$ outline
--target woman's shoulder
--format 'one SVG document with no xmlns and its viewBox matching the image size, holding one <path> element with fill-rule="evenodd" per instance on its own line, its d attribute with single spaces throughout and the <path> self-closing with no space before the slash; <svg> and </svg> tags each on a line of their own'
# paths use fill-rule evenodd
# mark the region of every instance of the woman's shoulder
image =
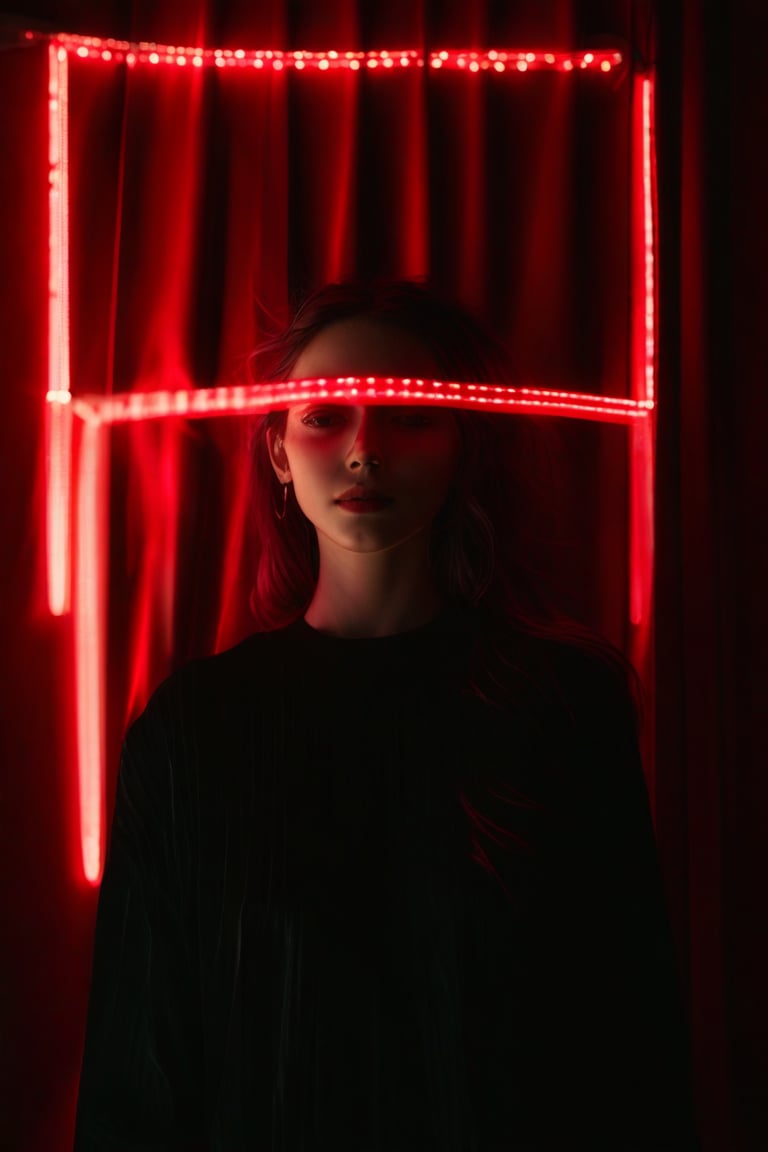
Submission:
<svg viewBox="0 0 768 1152">
<path fill-rule="evenodd" d="M 281 684 L 287 674 L 295 644 L 295 628 L 289 627 L 253 633 L 236 644 L 218 653 L 193 659 L 172 670 L 152 692 L 143 710 L 130 725 L 159 723 L 166 727 L 189 723 L 191 718 L 204 719 L 210 716 L 218 721 L 272 695 L 276 684 Z"/>
</svg>

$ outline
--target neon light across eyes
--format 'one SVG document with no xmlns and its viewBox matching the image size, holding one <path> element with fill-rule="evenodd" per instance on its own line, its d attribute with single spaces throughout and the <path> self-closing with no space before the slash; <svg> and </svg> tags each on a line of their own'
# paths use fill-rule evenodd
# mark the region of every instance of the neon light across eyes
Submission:
<svg viewBox="0 0 768 1152">
<path fill-rule="evenodd" d="M 177 416 L 192 418 L 255 414 L 281 409 L 305 402 L 328 401 L 366 405 L 413 405 L 506 413 L 523 413 L 560 416 L 628 424 L 647 417 L 654 402 L 530 388 L 517 388 L 500 385 L 387 377 L 350 377 L 262 383 L 256 385 L 173 391 L 135 392 L 103 396 L 85 396 L 72 398 L 73 412 L 88 423 L 118 424 Z"/>
</svg>

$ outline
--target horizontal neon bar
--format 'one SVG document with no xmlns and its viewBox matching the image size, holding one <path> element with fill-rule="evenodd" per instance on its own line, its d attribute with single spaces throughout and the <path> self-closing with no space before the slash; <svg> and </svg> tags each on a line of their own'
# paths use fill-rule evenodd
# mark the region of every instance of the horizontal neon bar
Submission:
<svg viewBox="0 0 768 1152">
<path fill-rule="evenodd" d="M 91 395 L 72 398 L 74 413 L 89 423 L 115 424 L 174 416 L 195 418 L 265 412 L 307 401 L 391 405 L 410 403 L 417 405 L 439 404 L 453 408 L 546 414 L 628 424 L 646 418 L 654 407 L 652 402 L 574 393 L 473 383 L 432 381 L 408 378 L 340 377 L 201 389 L 140 391 L 104 396 Z"/>
<path fill-rule="evenodd" d="M 427 57 L 412 49 L 369 51 L 303 51 L 224 49 L 162 45 L 149 42 L 132 42 L 70 34 L 48 34 L 28 30 L 24 35 L 27 40 L 45 40 L 58 46 L 61 53 L 81 58 L 115 63 L 186 66 L 197 68 L 212 66 L 221 68 L 234 67 L 279 71 L 284 69 L 326 71 L 344 69 L 357 71 L 364 67 L 372 71 L 430 66 L 434 70 L 446 69 L 472 72 L 523 73 L 530 70 L 611 72 L 623 62 L 622 53 L 616 50 L 542 51 L 507 49 L 432 51 Z"/>
</svg>

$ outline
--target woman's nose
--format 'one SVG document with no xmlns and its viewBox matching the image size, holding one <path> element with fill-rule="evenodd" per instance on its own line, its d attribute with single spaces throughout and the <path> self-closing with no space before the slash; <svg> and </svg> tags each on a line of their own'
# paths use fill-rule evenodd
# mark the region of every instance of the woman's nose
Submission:
<svg viewBox="0 0 768 1152">
<path fill-rule="evenodd" d="M 372 407 L 362 406 L 350 452 L 350 459 L 361 463 L 379 463 L 384 446 L 380 413 Z"/>
</svg>

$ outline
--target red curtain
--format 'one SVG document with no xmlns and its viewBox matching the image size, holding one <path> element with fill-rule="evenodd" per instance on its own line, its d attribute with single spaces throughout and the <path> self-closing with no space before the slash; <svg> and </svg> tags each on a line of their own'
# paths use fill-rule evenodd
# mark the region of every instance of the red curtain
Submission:
<svg viewBox="0 0 768 1152">
<path fill-rule="evenodd" d="M 216 385 L 244 380 L 248 353 L 301 291 L 347 275 L 424 276 L 480 313 L 511 346 L 523 383 L 608 395 L 628 395 L 630 107 L 628 69 L 615 78 L 545 74 L 501 78 L 444 72 L 255 75 L 228 69 L 135 68 L 75 60 L 71 66 L 72 391 L 76 394 Z M 659 845 L 692 1023 L 698 1115 L 704 1149 L 753 1149 L 768 1141 L 757 1041 L 764 1032 L 766 939 L 754 930 L 753 893 L 765 788 L 751 768 L 750 710 L 757 699 L 749 661 L 758 611 L 746 493 L 758 490 L 758 370 L 755 302 L 731 311 L 721 283 L 732 253 L 718 233 L 727 188 L 718 165 L 731 147 L 733 190 L 748 186 L 739 148 L 762 93 L 735 33 L 719 79 L 735 102 L 723 111 L 706 85 L 716 34 L 691 5 L 665 4 L 659 14 L 660 276 L 661 282 L 656 651 L 641 672 L 655 700 L 656 811 Z M 3 1032 L 11 1148 L 65 1149 L 72 1139 L 97 894 L 80 877 L 71 621 L 46 612 L 43 401 L 46 385 L 47 247 L 46 48 L 12 46 L 2 54 L 4 303 L 3 520 L 5 594 L 3 744 L 3 910 L 12 935 L 4 964 L 15 1002 Z M 243 423 L 211 419 L 122 426 L 110 434 L 107 746 L 107 814 L 111 814 L 120 740 L 127 723 L 171 667 L 234 642 L 248 632 Z M 618 46 L 630 60 L 652 57 L 651 5 L 622 2 L 473 3 L 211 3 L 167 0 L 161 4 L 38 6 L 28 14 L 58 29 L 177 45 L 299 49 Z M 552 420 L 541 533 L 549 590 L 564 607 L 627 648 L 627 431 L 616 426 Z M 730 241 L 753 260 L 748 227 L 760 201 L 754 189 Z M 737 377 L 725 350 L 734 331 L 743 334 Z M 726 139 L 729 113 L 743 136 Z"/>
</svg>

